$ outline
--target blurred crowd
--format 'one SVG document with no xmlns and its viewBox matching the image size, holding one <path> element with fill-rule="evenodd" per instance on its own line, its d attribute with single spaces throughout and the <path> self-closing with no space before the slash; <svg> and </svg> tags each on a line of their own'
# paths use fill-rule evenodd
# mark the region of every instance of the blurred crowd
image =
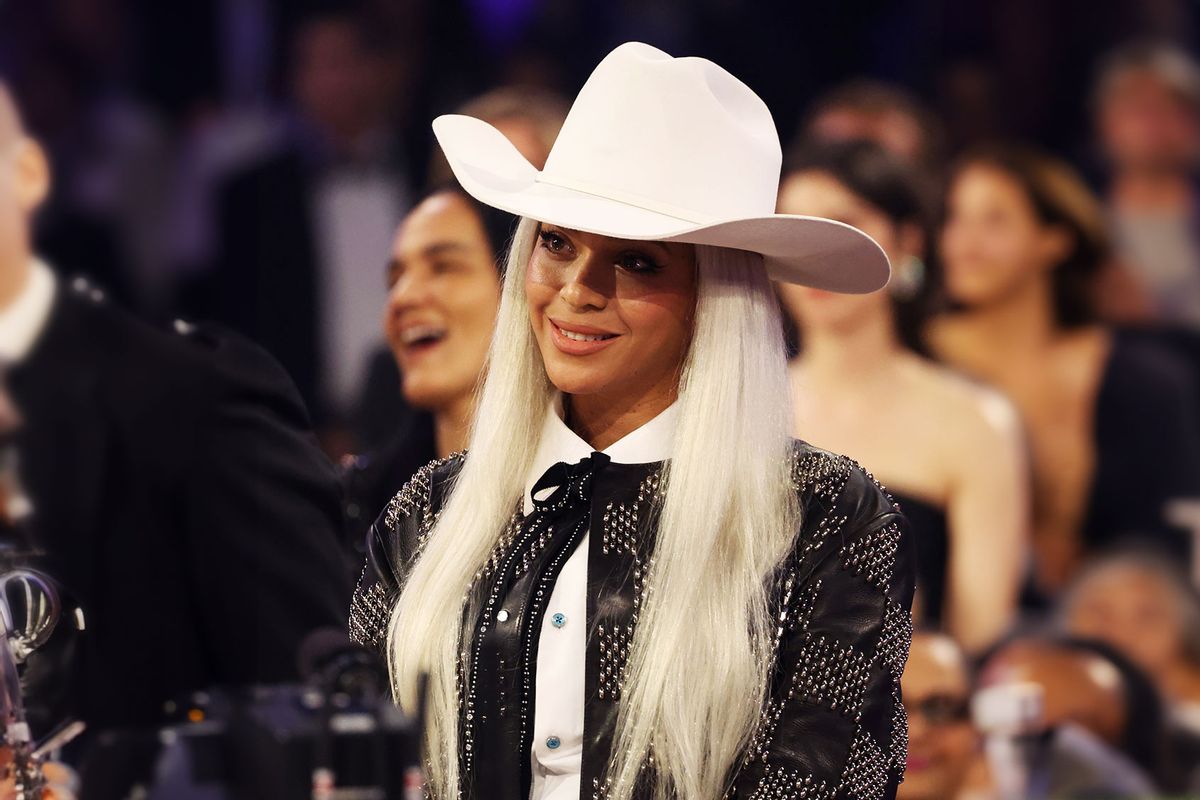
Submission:
<svg viewBox="0 0 1200 800">
<path fill-rule="evenodd" d="M 778 211 L 835 218 L 870 233 L 889 255 L 894 273 L 888 289 L 858 297 L 782 285 L 798 437 L 858 459 L 890 490 L 912 524 L 920 552 L 915 636 L 903 686 L 911 733 L 905 800 L 1009 796 L 1006 763 L 1046 797 L 1200 796 L 1200 69 L 1193 7 L 1185 3 L 938 3 L 762 4 L 751 11 L 723 1 L 619 3 L 464 0 L 460 3 L 65 0 L 0 6 L 0 70 L 55 171 L 54 189 L 37 218 L 38 251 L 64 279 L 80 274 L 146 319 L 216 320 L 260 344 L 280 362 L 300 392 L 325 452 L 341 471 L 346 561 L 361 564 L 365 528 L 418 466 L 465 446 L 513 221 L 469 199 L 432 146 L 428 123 L 437 113 L 462 112 L 494 123 L 535 166 L 542 167 L 581 78 L 613 43 L 633 38 L 712 58 L 749 82 L 771 105 L 786 146 Z"/>
</svg>

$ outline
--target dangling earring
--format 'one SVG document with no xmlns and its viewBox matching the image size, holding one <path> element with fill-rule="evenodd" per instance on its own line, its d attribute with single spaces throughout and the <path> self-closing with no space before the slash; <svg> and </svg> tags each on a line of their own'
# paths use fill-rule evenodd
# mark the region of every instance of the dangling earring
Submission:
<svg viewBox="0 0 1200 800">
<path fill-rule="evenodd" d="M 924 282 L 925 276 L 925 264 L 920 258 L 914 255 L 908 255 L 895 271 L 888 286 L 889 291 L 896 300 L 903 301 L 910 300 L 918 294 Z"/>
</svg>

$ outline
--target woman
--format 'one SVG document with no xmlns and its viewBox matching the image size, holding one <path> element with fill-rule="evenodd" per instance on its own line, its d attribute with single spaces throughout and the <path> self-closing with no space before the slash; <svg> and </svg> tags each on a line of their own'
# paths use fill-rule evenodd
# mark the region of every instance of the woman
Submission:
<svg viewBox="0 0 1200 800">
<path fill-rule="evenodd" d="M 1200 733 L 1200 596 L 1188 580 L 1185 572 L 1169 562 L 1151 555 L 1136 553 L 1117 553 L 1095 561 L 1081 573 L 1064 599 L 1061 614 L 1061 623 L 1070 634 L 1105 641 L 1126 654 L 1153 678 L 1162 694 L 1179 712 L 1180 722 Z"/>
<path fill-rule="evenodd" d="M 1159 780 L 1166 787 L 1181 794 L 1200 790 L 1200 596 L 1182 568 L 1161 558 L 1138 552 L 1115 552 L 1094 561 L 1081 572 L 1065 596 L 1059 612 L 1059 624 L 1068 634 L 1104 642 L 1118 650 L 1144 671 L 1162 697 L 1167 714 L 1169 773 Z"/>
<path fill-rule="evenodd" d="M 1081 180 L 1063 163 L 1030 150 L 994 146 L 966 155 L 952 172 L 941 244 L 947 291 L 957 308 L 931 325 L 929 341 L 936 354 L 946 362 L 999 388 L 1013 400 L 1025 423 L 1033 467 L 1034 544 L 1038 588 L 1047 593 L 1061 589 L 1088 550 L 1131 536 L 1185 558 L 1189 539 L 1170 519 L 1170 501 L 1200 495 L 1200 446 L 1193 418 L 1194 392 L 1186 367 L 1146 345 L 1126 340 L 1096 322 L 1092 307 L 1093 284 L 1108 254 L 1103 215 Z"/>
<path fill-rule="evenodd" d="M 887 258 L 866 235 L 833 221 L 773 215 L 781 156 L 769 110 L 745 85 L 706 59 L 674 59 L 645 44 L 623 44 L 602 61 L 578 96 L 542 173 L 531 167 L 493 127 L 467 117 L 439 117 L 433 128 L 459 181 L 475 197 L 524 217 L 514 237 L 495 333 L 468 453 L 423 468 L 400 492 L 372 531 L 370 559 L 352 611 L 353 636 L 386 652 L 399 705 L 415 711 L 420 678 L 428 674 L 427 776 L 433 797 L 541 798 L 797 797 L 832 794 L 873 799 L 892 795 L 904 764 L 905 725 L 898 683 L 911 633 L 912 554 L 902 518 L 870 477 L 852 462 L 790 439 L 785 355 L 770 275 L 852 292 L 877 289 L 887 278 Z"/>
<path fill-rule="evenodd" d="M 396 231 L 386 270 L 387 299 L 383 317 L 383 331 L 400 372 L 403 398 L 411 410 L 396 431 L 371 453 L 351 459 L 344 473 L 348 542 L 361 563 L 367 525 L 408 478 L 429 461 L 465 449 L 478 386 L 499 303 L 504 253 L 516 221 L 512 216 L 480 204 L 455 185 L 434 190 L 411 210 Z"/>
<path fill-rule="evenodd" d="M 909 171 L 875 144 L 855 142 L 812 147 L 795 155 L 784 174 L 778 208 L 783 213 L 817 215 L 848 223 L 873 236 L 897 267 L 888 289 L 857 296 L 835 294 L 802 286 L 778 284 L 782 304 L 797 326 L 801 350 L 789 367 L 793 396 L 801 399 L 795 410 L 795 431 L 813 444 L 853 456 L 890 487 L 910 523 L 918 550 L 917 618 L 942 625 L 969 650 L 978 653 L 1006 631 L 1013 619 L 1025 554 L 1028 514 L 1022 446 L 1016 414 L 1001 395 L 970 383 L 919 355 L 919 332 L 936 285 L 926 266 L 927 229 L 918 184 Z"/>
</svg>

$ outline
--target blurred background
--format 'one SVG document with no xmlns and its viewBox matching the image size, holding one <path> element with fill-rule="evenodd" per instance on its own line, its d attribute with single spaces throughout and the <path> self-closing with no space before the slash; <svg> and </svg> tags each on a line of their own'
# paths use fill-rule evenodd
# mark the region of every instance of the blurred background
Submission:
<svg viewBox="0 0 1200 800">
<path fill-rule="evenodd" d="M 881 230 L 897 273 L 885 305 L 838 308 L 817 295 L 781 295 L 792 329 L 799 436 L 854 455 L 891 487 L 918 529 L 921 562 L 917 636 L 904 686 L 911 728 L 909 771 L 902 798 L 994 797 L 1010 733 L 1043 737 L 1039 777 L 1060 796 L 1200 795 L 1200 604 L 1196 558 L 1200 513 L 1200 81 L 1196 3 L 1189 0 L 861 0 L 747 3 L 730 0 L 171 0 L 0 1 L 0 70 L 54 167 L 54 190 L 37 219 L 38 250 L 62 277 L 85 276 L 115 302 L 150 320 L 216 320 L 256 340 L 281 362 L 302 394 L 323 447 L 347 475 L 346 516 L 365 525 L 405 477 L 394 467 L 374 494 L 356 495 L 354 472 L 429 409 L 402 384 L 403 348 L 385 335 L 396 226 L 449 175 L 431 140 L 431 119 L 458 110 L 488 119 L 540 167 L 575 93 L 597 62 L 623 40 L 642 40 L 676 54 L 710 57 L 749 84 L 770 105 L 786 152 L 781 211 L 824 214 Z M 868 352 L 897 370 L 910 357 L 925 370 L 892 399 L 854 396 L 826 362 Z M 890 431 L 857 438 L 804 392 L 889 421 Z M 865 335 L 881 319 L 887 333 Z"/>
</svg>

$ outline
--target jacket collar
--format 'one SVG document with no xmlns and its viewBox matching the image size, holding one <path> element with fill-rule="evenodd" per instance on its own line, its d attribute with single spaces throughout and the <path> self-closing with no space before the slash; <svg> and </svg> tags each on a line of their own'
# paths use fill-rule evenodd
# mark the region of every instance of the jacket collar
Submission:
<svg viewBox="0 0 1200 800">
<path fill-rule="evenodd" d="M 0 310 L 0 364 L 15 365 L 24 359 L 39 338 L 50 316 L 55 294 L 55 278 L 51 270 L 41 261 L 35 260 L 24 288 L 12 303 Z"/>
<path fill-rule="evenodd" d="M 537 451 L 526 478 L 523 500 L 523 514 L 529 514 L 534 509 L 530 493 L 534 485 L 547 469 L 559 462 L 573 464 L 591 455 L 593 448 L 565 424 L 562 395 L 557 393 L 547 409 Z M 675 432 L 680 407 L 676 401 L 651 420 L 602 451 L 615 463 L 630 464 L 652 463 L 667 460 L 673 451 Z"/>
</svg>

